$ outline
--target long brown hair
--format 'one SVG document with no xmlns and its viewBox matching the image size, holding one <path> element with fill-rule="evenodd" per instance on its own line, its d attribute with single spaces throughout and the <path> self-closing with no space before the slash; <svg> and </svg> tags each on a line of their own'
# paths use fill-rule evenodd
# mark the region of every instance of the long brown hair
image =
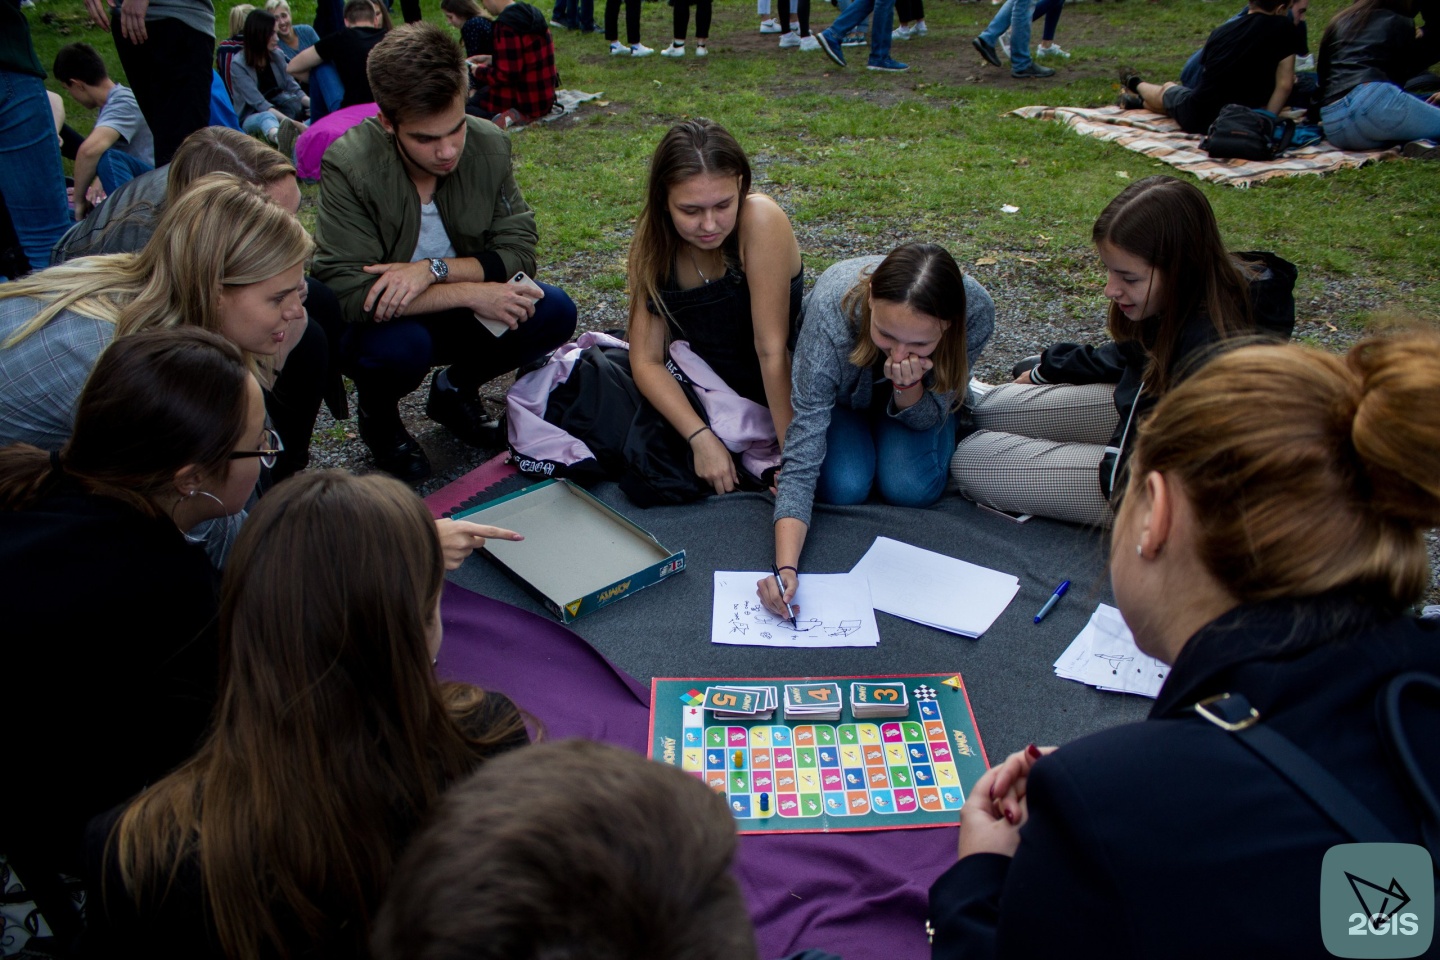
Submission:
<svg viewBox="0 0 1440 960">
<path fill-rule="evenodd" d="M 733 176 L 740 180 L 739 198 L 734 229 L 724 241 L 721 248 L 727 269 L 739 266 L 739 243 L 745 199 L 751 190 L 752 174 L 747 157 L 735 138 L 722 126 L 708 119 L 699 118 L 674 124 L 657 146 L 650 164 L 645 203 L 637 223 L 628 257 L 628 278 L 631 317 L 648 303 L 665 312 L 659 291 L 673 273 L 676 259 L 684 244 L 674 227 L 667 202 L 672 188 L 696 176 L 705 175 Z"/>
<path fill-rule="evenodd" d="M 848 361 L 857 366 L 867 369 L 883 355 L 871 337 L 871 298 L 906 305 L 947 325 L 933 354 L 935 392 L 956 394 L 955 406 L 962 404 L 969 377 L 966 338 L 967 302 L 962 271 L 950 253 L 939 244 L 913 243 L 897 247 L 869 272 L 864 271 L 842 300 L 842 309 L 855 328 L 855 344 Z"/>
<path fill-rule="evenodd" d="M 271 68 L 272 58 L 268 45 L 270 36 L 276 29 L 276 17 L 263 9 L 255 9 L 250 12 L 245 19 L 243 31 L 243 55 L 247 64 L 258 73 L 262 70 Z"/>
<path fill-rule="evenodd" d="M 166 184 L 166 195 L 171 202 L 185 193 L 196 181 L 211 173 L 230 173 L 249 183 L 265 188 L 287 177 L 296 177 L 296 167 L 277 150 L 259 139 L 226 127 L 206 126 L 187 136 L 175 153 L 170 163 Z"/>
<path fill-rule="evenodd" d="M 1240 602 L 1313 597 L 1338 589 L 1393 614 L 1420 597 L 1430 582 L 1425 531 L 1440 524 L 1440 336 L 1434 331 L 1412 332 L 1360 342 L 1344 358 L 1298 345 L 1258 345 L 1236 348 L 1215 358 L 1162 399 L 1137 436 L 1131 471 L 1132 485 L 1141 485 L 1150 470 L 1177 480 L 1200 518 L 1200 557 L 1210 573 Z"/>
<path fill-rule="evenodd" d="M 227 564 L 220 611 L 221 688 L 211 733 L 195 757 L 134 800 L 111 838 L 127 891 L 141 905 L 162 894 L 178 865 L 193 855 L 204 879 L 207 916 L 227 956 L 285 955 L 318 945 L 330 955 L 361 955 L 370 921 L 402 843 L 448 783 L 475 769 L 481 756 L 520 733 L 518 718 L 471 735 L 458 722 L 486 711 L 483 692 L 465 685 L 436 682 L 426 641 L 443 581 L 443 560 L 434 522 L 414 491 L 389 477 L 325 471 L 294 476 L 271 491 L 248 517 Z"/>
<path fill-rule="evenodd" d="M 194 328 L 149 331 L 116 341 L 101 355 L 80 396 L 72 436 L 57 456 L 61 469 L 91 492 L 118 499 L 153 517 L 163 514 L 159 501 L 174 490 L 176 473 L 190 465 L 222 481 L 228 474 L 231 453 L 241 444 L 249 414 L 248 373 L 240 350 L 221 336 Z M 22 510 L 32 505 L 56 477 L 49 453 L 27 444 L 14 444 L 0 450 L 0 510 Z"/>
<path fill-rule="evenodd" d="M 1254 326 L 1248 291 L 1248 271 L 1225 249 L 1212 208 L 1202 192 L 1192 184 L 1169 176 L 1155 175 L 1130 184 L 1105 207 L 1092 228 L 1092 240 L 1097 246 L 1105 242 L 1140 258 L 1154 269 L 1162 294 L 1155 342 L 1148 347 L 1150 361 L 1143 378 L 1149 390 L 1158 396 L 1169 390 L 1179 342 L 1188 324 L 1201 321 L 1211 324 L 1221 339 L 1253 331 Z M 1140 339 L 1141 327 L 1111 302 L 1106 329 L 1116 342 Z"/>
</svg>

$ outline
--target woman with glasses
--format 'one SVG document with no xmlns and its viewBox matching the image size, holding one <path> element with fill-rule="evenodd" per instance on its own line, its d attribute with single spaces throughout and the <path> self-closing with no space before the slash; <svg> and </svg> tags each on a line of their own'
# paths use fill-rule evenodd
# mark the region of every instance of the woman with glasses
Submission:
<svg viewBox="0 0 1440 960">
<path fill-rule="evenodd" d="M 445 564 L 434 524 L 422 501 L 397 479 L 323 471 L 292 477 L 261 500 L 244 526 L 225 576 L 220 609 L 220 691 L 210 733 L 194 757 L 121 809 L 94 821 L 86 836 L 86 883 L 106 896 L 91 900 L 89 942 L 105 957 L 142 942 L 151 955 L 181 957 L 365 957 L 370 922 L 401 849 L 447 786 L 479 767 L 486 758 L 529 741 L 520 714 L 506 697 L 459 683 L 438 683 L 431 665 L 442 641 L 440 599 Z"/>
<path fill-rule="evenodd" d="M 4 787 L 6 814 L 0 821 L 0 848 L 31 891 L 61 874 L 78 877 L 80 843 L 87 820 L 132 795 L 192 753 L 215 701 L 217 576 L 205 553 L 184 534 L 203 522 L 240 511 L 255 486 L 262 462 L 274 456 L 274 439 L 266 429 L 262 391 L 238 347 L 215 333 L 184 327 L 123 336 L 101 355 L 78 402 L 73 434 L 58 452 L 18 443 L 0 449 L 0 607 L 5 610 L 6 705 L 25 747 Z M 57 916 L 51 926 L 63 931 L 66 918 Z"/>
</svg>

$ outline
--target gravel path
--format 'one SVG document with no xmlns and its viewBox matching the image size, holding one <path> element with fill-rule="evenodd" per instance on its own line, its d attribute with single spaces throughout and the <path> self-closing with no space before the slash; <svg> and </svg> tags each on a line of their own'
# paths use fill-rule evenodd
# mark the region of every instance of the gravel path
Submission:
<svg viewBox="0 0 1440 960">
<path fill-rule="evenodd" d="M 1098 259 L 1090 249 L 1010 253 L 980 248 L 968 233 L 949 236 L 929 234 L 924 238 L 945 244 L 994 297 L 997 307 L 996 330 L 974 373 L 988 383 L 1005 381 L 1011 364 L 1057 341 L 1098 342 L 1104 339 L 1103 279 Z M 1347 349 L 1361 334 L 1351 319 L 1386 307 L 1382 292 L 1362 280 L 1335 277 L 1304 278 L 1303 270 L 1295 338 L 1339 352 Z M 622 271 L 629 230 L 614 233 L 615 254 L 581 253 L 542 265 L 542 278 L 565 289 L 578 303 L 581 332 L 625 327 L 627 302 L 625 292 L 601 289 L 594 278 Z M 883 252 L 918 236 L 903 219 L 795 223 L 795 232 L 805 254 L 807 289 L 826 265 L 847 257 Z M 500 451 L 470 448 L 424 417 L 425 386 L 401 403 L 402 418 L 430 455 L 436 474 L 417 489 L 424 495 L 442 487 Z M 356 434 L 353 420 L 336 422 L 322 406 L 310 466 L 373 470 L 370 454 Z M 1440 603 L 1440 539 L 1430 534 L 1432 582 L 1426 603 Z M 498 411 L 512 378 L 493 380 L 483 391 Z M 785 194 L 765 183 L 757 170 L 757 188 L 772 193 L 784 206 Z"/>
</svg>

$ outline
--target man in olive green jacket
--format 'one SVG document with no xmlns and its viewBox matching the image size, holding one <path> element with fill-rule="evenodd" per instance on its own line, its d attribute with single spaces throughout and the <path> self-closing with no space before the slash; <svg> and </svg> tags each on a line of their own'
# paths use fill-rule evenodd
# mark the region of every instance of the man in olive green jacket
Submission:
<svg viewBox="0 0 1440 960">
<path fill-rule="evenodd" d="M 426 413 L 467 442 L 491 449 L 505 445 L 501 424 L 486 414 L 478 393 L 482 383 L 541 357 L 570 338 L 576 323 L 576 307 L 562 289 L 518 276 L 535 272 L 536 221 L 513 178 L 509 138 L 490 122 L 465 116 L 465 62 L 460 45 L 433 24 L 417 23 L 394 29 L 370 54 L 367 72 L 381 112 L 345 134 L 325 152 L 316 235 L 319 249 L 312 272 L 336 293 L 348 324 L 340 345 L 342 367 L 358 388 L 360 433 L 381 468 L 413 483 L 430 475 L 428 458 L 400 421 L 397 402 L 421 384 L 433 365 L 452 364 L 433 378 Z"/>
</svg>

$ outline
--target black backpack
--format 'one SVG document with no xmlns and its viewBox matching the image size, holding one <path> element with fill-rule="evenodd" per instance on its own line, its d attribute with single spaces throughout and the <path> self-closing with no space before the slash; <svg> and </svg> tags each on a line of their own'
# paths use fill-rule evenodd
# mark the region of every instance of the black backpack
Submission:
<svg viewBox="0 0 1440 960">
<path fill-rule="evenodd" d="M 1274 160 L 1291 146 L 1296 126 L 1293 120 L 1278 120 L 1267 113 L 1236 104 L 1230 104 L 1223 107 L 1200 145 L 1212 159 L 1241 159 L 1259 161 Z M 1281 132 L 1277 139 L 1277 126 Z"/>
</svg>

